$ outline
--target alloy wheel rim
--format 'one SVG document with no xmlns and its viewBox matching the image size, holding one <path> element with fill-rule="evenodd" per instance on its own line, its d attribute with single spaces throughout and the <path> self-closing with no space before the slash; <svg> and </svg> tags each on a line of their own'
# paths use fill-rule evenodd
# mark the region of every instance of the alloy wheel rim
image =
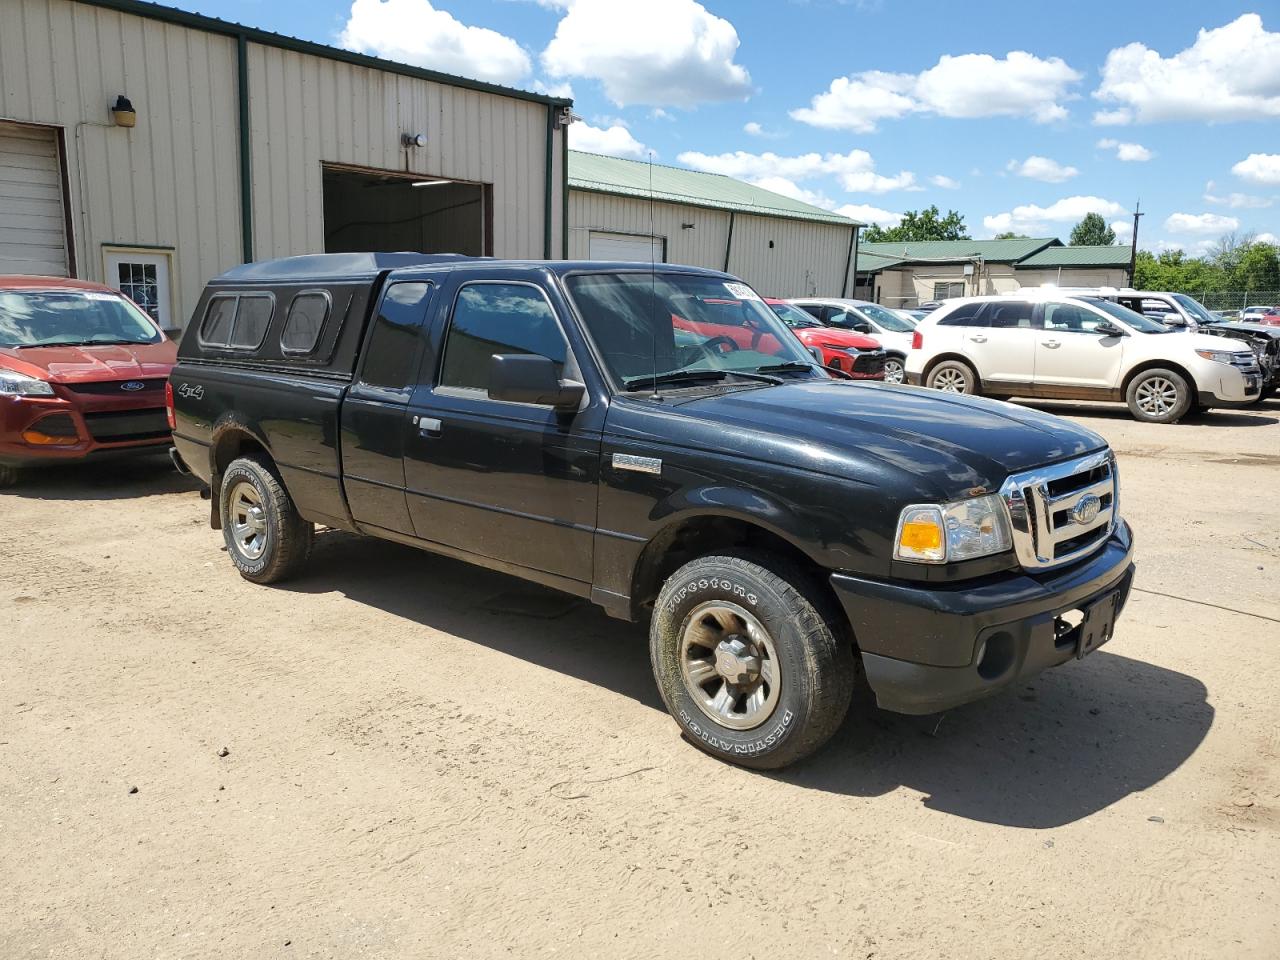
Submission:
<svg viewBox="0 0 1280 960">
<path fill-rule="evenodd" d="M 1173 410 L 1177 401 L 1177 388 L 1171 381 L 1163 377 L 1153 377 L 1141 382 L 1136 392 L 1136 401 L 1139 408 L 1146 414 L 1158 416 L 1167 414 Z"/>
<path fill-rule="evenodd" d="M 268 545 L 269 531 L 261 497 L 256 487 L 248 481 L 238 481 L 231 490 L 229 498 L 229 509 L 232 537 L 238 552 L 247 560 L 254 561 L 262 556 Z"/>
<path fill-rule="evenodd" d="M 949 368 L 938 372 L 934 378 L 934 387 L 945 392 L 962 393 L 967 392 L 967 379 L 960 371 Z"/>
<path fill-rule="evenodd" d="M 903 367 L 901 363 L 895 360 L 888 360 L 884 366 L 884 380 L 888 383 L 901 383 L 903 380 Z"/>
<path fill-rule="evenodd" d="M 680 671 L 686 690 L 699 710 L 709 719 L 722 726 L 736 730 L 750 730 L 766 722 L 777 706 L 781 688 L 781 669 L 774 642 L 758 619 L 739 605 L 726 601 L 715 600 L 700 604 L 685 618 L 680 637 Z"/>
</svg>

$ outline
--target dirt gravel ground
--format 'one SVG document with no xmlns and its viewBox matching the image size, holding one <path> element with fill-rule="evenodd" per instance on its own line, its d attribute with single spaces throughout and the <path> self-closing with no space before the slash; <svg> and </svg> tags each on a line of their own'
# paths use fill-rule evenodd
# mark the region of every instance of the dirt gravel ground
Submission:
<svg viewBox="0 0 1280 960">
<path fill-rule="evenodd" d="M 859 705 L 833 744 L 808 763 L 774 776 L 744 771 L 713 761 L 679 739 L 650 679 L 644 632 L 561 595 L 395 545 L 324 533 L 307 576 L 283 588 L 254 587 L 236 575 L 194 489 L 160 461 L 49 474 L 0 498 L 0 958 L 277 957 L 950 957 L 1280 957 L 1280 401 L 1172 427 L 1134 424 L 1117 407 L 1043 403 L 1107 435 L 1121 455 L 1124 512 L 1137 531 L 1140 574 L 1119 633 L 1105 649 L 998 697 L 938 716 L 908 719 Z"/>
</svg>

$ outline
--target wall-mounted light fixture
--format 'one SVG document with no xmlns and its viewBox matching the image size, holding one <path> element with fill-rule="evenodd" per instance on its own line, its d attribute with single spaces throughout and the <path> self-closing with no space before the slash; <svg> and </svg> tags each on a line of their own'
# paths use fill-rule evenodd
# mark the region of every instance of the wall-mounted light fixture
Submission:
<svg viewBox="0 0 1280 960">
<path fill-rule="evenodd" d="M 556 117 L 556 122 L 563 127 L 568 127 L 571 123 L 582 121 L 582 117 L 574 113 L 570 107 L 566 105 L 561 107 L 559 114 Z"/>
<path fill-rule="evenodd" d="M 403 148 L 426 147 L 428 140 L 426 133 L 402 133 L 401 138 Z"/>
<path fill-rule="evenodd" d="M 134 107 L 128 97 L 120 94 L 111 109 L 113 119 L 116 125 L 125 128 L 132 128 L 136 125 L 137 115 Z"/>
</svg>

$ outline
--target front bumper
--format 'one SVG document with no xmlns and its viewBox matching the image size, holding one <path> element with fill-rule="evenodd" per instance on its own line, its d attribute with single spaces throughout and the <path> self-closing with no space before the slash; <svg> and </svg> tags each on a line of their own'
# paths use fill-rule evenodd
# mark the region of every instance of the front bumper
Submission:
<svg viewBox="0 0 1280 960">
<path fill-rule="evenodd" d="M 1198 391 L 1197 401 L 1201 406 L 1240 405 L 1249 403 L 1259 398 L 1263 385 L 1263 373 L 1261 368 L 1256 367 L 1251 370 L 1241 370 L 1230 367 L 1215 378 L 1205 378 L 1208 382 L 1203 383 Z"/>
<path fill-rule="evenodd" d="M 872 580 L 839 572 L 830 579 L 857 637 L 868 682 L 880 707 L 900 713 L 921 714 L 944 710 L 991 694 L 1100 646 L 1101 642 L 1081 652 L 1077 630 L 1065 631 L 1063 618 L 1115 592 L 1117 618 L 1127 600 L 1134 572 L 1132 532 L 1122 520 L 1101 551 L 1063 571 L 1048 574 L 1004 573 L 970 582 L 925 584 Z"/>
</svg>

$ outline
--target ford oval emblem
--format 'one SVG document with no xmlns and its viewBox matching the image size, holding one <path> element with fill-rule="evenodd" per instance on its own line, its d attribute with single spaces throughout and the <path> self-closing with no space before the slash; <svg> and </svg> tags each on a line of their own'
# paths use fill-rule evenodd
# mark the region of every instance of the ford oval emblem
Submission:
<svg viewBox="0 0 1280 960">
<path fill-rule="evenodd" d="M 121 384 L 121 389 L 128 392 L 136 392 L 145 389 L 145 382 L 134 380 L 126 381 Z"/>
<path fill-rule="evenodd" d="M 1072 510 L 1070 515 L 1072 520 L 1077 524 L 1086 525 L 1093 522 L 1097 517 L 1101 509 L 1101 500 L 1096 495 L 1087 494 L 1078 501 Z"/>
</svg>

